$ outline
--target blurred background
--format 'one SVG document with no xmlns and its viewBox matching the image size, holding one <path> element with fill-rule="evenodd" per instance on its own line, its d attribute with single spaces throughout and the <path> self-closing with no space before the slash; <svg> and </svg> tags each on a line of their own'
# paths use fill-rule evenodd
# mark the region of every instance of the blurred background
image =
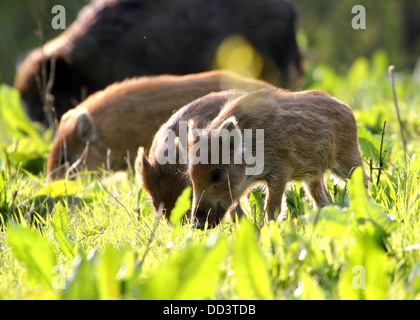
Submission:
<svg viewBox="0 0 420 320">
<path fill-rule="evenodd" d="M 370 59 L 377 49 L 383 49 L 387 54 L 390 63 L 395 65 L 398 70 L 412 72 L 420 55 L 420 0 L 383 1 L 379 0 L 351 0 L 341 1 L 319 0 L 293 0 L 298 12 L 298 42 L 306 60 L 305 65 L 307 73 L 317 64 L 324 62 L 338 73 L 346 73 L 355 59 L 361 56 Z M 52 17 L 51 8 L 58 4 L 64 5 L 66 9 L 66 20 L 67 27 L 75 20 L 80 9 L 87 4 L 90 0 L 73 0 L 69 1 L 49 0 L 1 0 L 0 5 L 0 82 L 13 85 L 17 62 L 25 53 L 60 34 L 63 30 L 54 30 L 51 26 Z M 350 24 L 354 16 L 350 10 L 356 5 L 363 5 L 366 10 L 366 29 L 354 30 Z"/>
</svg>

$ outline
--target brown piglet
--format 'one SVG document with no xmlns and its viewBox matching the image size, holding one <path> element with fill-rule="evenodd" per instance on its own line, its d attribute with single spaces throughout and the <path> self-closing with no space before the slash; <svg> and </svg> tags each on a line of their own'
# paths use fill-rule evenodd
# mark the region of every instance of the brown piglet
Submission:
<svg viewBox="0 0 420 320">
<path fill-rule="evenodd" d="M 246 92 L 241 90 L 230 90 L 226 91 L 211 93 L 190 103 L 182 108 L 171 117 L 159 130 L 156 134 L 149 152 L 147 153 L 144 147 L 139 148 L 135 166 L 136 174 L 142 188 L 145 189 L 151 201 L 152 206 L 156 214 L 158 214 L 158 208 L 162 205 L 164 216 L 169 220 L 171 212 L 175 205 L 177 199 L 181 194 L 184 189 L 191 185 L 188 175 L 187 159 L 182 158 L 182 154 L 186 149 L 188 140 L 188 121 L 193 121 L 197 127 L 206 127 L 218 114 L 223 106 L 230 100 L 246 94 Z M 173 161 L 169 162 L 168 155 L 171 145 L 175 147 L 174 157 Z"/>
<path fill-rule="evenodd" d="M 61 178 L 67 173 L 66 168 L 78 169 L 85 168 L 92 170 L 103 168 L 118 170 L 126 168 L 128 163 L 133 164 L 139 146 L 150 147 L 154 134 L 165 121 L 178 109 L 190 102 L 211 92 L 237 88 L 248 90 L 254 90 L 270 86 L 266 82 L 241 77 L 231 72 L 225 71 L 211 71 L 201 73 L 182 76 L 167 75 L 133 78 L 112 85 L 90 96 L 75 108 L 64 114 L 60 122 L 47 163 L 47 170 L 48 178 Z"/>
<path fill-rule="evenodd" d="M 358 141 L 356 121 L 350 107 L 321 91 L 312 91 L 292 92 L 275 89 L 264 89 L 259 91 L 247 94 L 227 103 L 219 114 L 205 130 L 189 127 L 188 148 L 189 173 L 193 188 L 193 196 L 191 217 L 193 226 L 201 228 L 207 223 L 210 228 L 216 226 L 232 206 L 236 206 L 240 198 L 259 184 L 265 184 L 267 193 L 265 207 L 266 221 L 274 220 L 281 211 L 282 198 L 288 181 L 302 181 L 306 193 L 319 208 L 331 202 L 324 181 L 324 174 L 328 168 L 340 179 L 345 180 L 355 166 L 363 166 Z"/>
</svg>

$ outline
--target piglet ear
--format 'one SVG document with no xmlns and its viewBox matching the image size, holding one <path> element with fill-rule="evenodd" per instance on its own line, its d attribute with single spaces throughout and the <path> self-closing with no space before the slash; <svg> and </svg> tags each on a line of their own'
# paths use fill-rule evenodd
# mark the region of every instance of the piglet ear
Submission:
<svg viewBox="0 0 420 320">
<path fill-rule="evenodd" d="M 240 163 L 242 156 L 243 150 L 242 133 L 238 125 L 236 118 L 232 116 L 225 120 L 219 128 L 218 130 L 218 134 L 222 141 L 222 145 L 227 146 L 226 145 L 230 146 L 230 153 L 235 156 L 235 163 Z"/>
<path fill-rule="evenodd" d="M 150 168 L 150 164 L 147 158 L 146 152 L 144 148 L 143 147 L 139 147 L 137 155 L 135 162 L 135 165 L 136 177 L 142 187 L 143 183 L 144 185 L 143 180 L 144 180 L 147 173 Z"/>
<path fill-rule="evenodd" d="M 221 130 L 225 129 L 230 132 L 233 130 L 240 130 L 236 119 L 234 116 L 232 116 L 225 120 L 219 128 L 219 132 L 220 134 Z"/>
<path fill-rule="evenodd" d="M 147 157 L 146 150 L 145 151 L 144 147 L 139 147 L 137 157 L 135 161 L 136 165 L 136 169 L 140 169 L 140 167 L 149 167 L 150 165 L 150 164 Z"/>
<path fill-rule="evenodd" d="M 76 133 L 79 138 L 80 139 L 84 142 L 91 142 L 96 140 L 97 138 L 96 131 L 92 120 L 90 116 L 85 112 L 82 112 L 78 117 L 76 124 Z"/>
</svg>

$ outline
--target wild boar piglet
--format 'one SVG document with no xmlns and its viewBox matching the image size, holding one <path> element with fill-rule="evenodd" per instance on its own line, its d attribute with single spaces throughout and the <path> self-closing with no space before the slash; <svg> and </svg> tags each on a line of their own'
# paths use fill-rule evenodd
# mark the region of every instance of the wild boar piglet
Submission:
<svg viewBox="0 0 420 320">
<path fill-rule="evenodd" d="M 66 163 L 73 168 L 95 170 L 102 168 L 117 170 L 125 169 L 128 163 L 133 164 L 139 146 L 149 147 L 153 140 L 153 135 L 166 120 L 177 110 L 190 102 L 211 92 L 235 88 L 242 88 L 250 91 L 272 86 L 264 82 L 239 76 L 231 72 L 225 71 L 212 71 L 182 76 L 167 75 L 133 78 L 112 85 L 90 96 L 75 108 L 67 112 L 61 119 L 47 163 L 47 173 L 50 178 L 62 178 L 66 172 Z"/>
<path fill-rule="evenodd" d="M 234 101 L 227 102 L 219 114 L 204 131 L 190 126 L 188 145 L 189 172 L 193 187 L 192 218 L 193 226 L 202 228 L 207 221 L 210 227 L 218 224 L 232 205 L 236 205 L 242 196 L 257 185 L 262 183 L 266 185 L 266 221 L 273 220 L 281 210 L 282 199 L 287 183 L 292 180 L 302 181 L 306 192 L 318 207 L 328 204 L 330 200 L 323 178 L 328 168 L 340 179 L 346 179 L 353 168 L 363 165 L 360 153 L 355 119 L 350 107 L 321 91 L 290 92 L 276 89 L 264 89 L 238 97 Z"/>
<path fill-rule="evenodd" d="M 151 201 L 152 207 L 157 215 L 160 206 L 163 205 L 163 212 L 165 217 L 169 220 L 171 212 L 175 205 L 176 201 L 184 189 L 191 185 L 187 169 L 188 169 L 187 160 L 188 121 L 193 121 L 197 127 L 206 127 L 218 114 L 223 105 L 229 100 L 246 94 L 246 91 L 236 90 L 229 90 L 227 91 L 217 92 L 211 93 L 190 103 L 182 108 L 171 117 L 159 130 L 156 134 L 148 154 L 144 147 L 139 148 L 137 157 L 135 163 L 136 174 L 142 188 L 145 189 Z M 238 215 L 243 215 L 239 207 Z M 236 209 L 232 209 L 233 216 Z M 172 147 L 172 157 L 170 155 Z"/>
</svg>

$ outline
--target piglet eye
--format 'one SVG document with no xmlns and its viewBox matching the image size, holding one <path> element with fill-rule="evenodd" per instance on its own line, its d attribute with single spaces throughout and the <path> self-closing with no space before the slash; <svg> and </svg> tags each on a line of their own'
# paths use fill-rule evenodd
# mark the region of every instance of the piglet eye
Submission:
<svg viewBox="0 0 420 320">
<path fill-rule="evenodd" d="M 219 182 L 223 180 L 225 175 L 223 169 L 218 168 L 218 169 L 213 170 L 210 175 L 210 177 L 211 183 L 215 183 Z"/>
</svg>

